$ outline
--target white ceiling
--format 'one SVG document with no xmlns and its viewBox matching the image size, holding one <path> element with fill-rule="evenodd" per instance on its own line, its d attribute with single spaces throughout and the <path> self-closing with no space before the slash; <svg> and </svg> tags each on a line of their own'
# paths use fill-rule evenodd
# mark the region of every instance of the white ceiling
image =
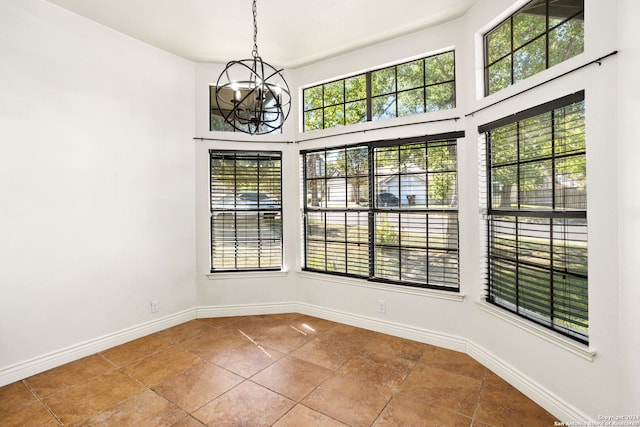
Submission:
<svg viewBox="0 0 640 427">
<path fill-rule="evenodd" d="M 295 68 L 329 57 L 416 31 L 463 15 L 478 0 L 259 0 L 257 4 L 258 18 L 258 42 L 259 54 L 266 61 L 278 67 Z M 164 50 L 193 61 L 225 63 L 230 60 L 250 58 L 253 44 L 252 0 L 47 0 L 75 13 Z"/>
</svg>

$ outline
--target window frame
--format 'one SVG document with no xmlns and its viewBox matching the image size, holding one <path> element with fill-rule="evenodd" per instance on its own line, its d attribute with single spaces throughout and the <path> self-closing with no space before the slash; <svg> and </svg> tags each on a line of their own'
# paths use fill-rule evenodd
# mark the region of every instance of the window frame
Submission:
<svg viewBox="0 0 640 427">
<path fill-rule="evenodd" d="M 231 150 L 209 149 L 209 160 L 210 248 L 210 274 L 226 273 L 266 271 L 282 271 L 284 263 L 282 210 L 282 152 L 262 150 Z M 214 171 L 214 160 L 229 161 L 234 171 L 220 175 Z M 233 259 L 233 267 L 223 264 L 216 263 L 216 244 L 221 242 L 227 246 L 221 250 L 221 258 Z M 238 185 L 238 178 L 250 178 L 255 175 L 257 188 L 251 191 Z M 248 166 L 244 170 L 250 170 L 250 175 L 239 173 L 237 164 L 238 160 L 256 163 L 254 167 Z M 276 162 L 276 175 L 271 171 L 261 172 L 260 163 L 269 161 Z M 244 266 L 238 264 L 239 256 L 255 258 L 255 263 Z M 263 253 L 268 260 L 280 260 L 277 264 L 262 261 Z M 254 244 L 258 249 L 240 250 L 243 244 L 249 247 Z M 264 185 L 260 182 L 261 178 L 267 181 Z M 233 246 L 233 251 L 228 251 L 229 246 Z M 266 194 L 265 186 L 270 192 Z M 256 235 L 252 236 L 253 229 Z M 220 180 L 221 176 L 226 179 Z"/>
<path fill-rule="evenodd" d="M 464 131 L 397 140 L 387 140 L 327 148 L 306 150 L 301 151 L 303 223 L 302 228 L 303 242 L 302 270 L 312 272 L 363 279 L 374 282 L 456 292 L 460 292 L 459 273 L 459 229 L 457 200 L 454 208 L 417 207 L 409 205 L 381 206 L 376 200 L 379 189 L 376 179 L 375 156 L 376 149 L 388 147 L 416 146 L 423 145 L 427 147 L 445 144 L 455 147 L 456 157 L 453 161 L 456 174 L 454 192 L 457 196 L 457 149 L 458 139 L 464 137 Z M 345 192 L 349 192 L 348 183 L 355 176 L 347 174 L 343 177 L 333 178 L 327 172 L 326 159 L 329 152 L 334 157 L 338 151 L 366 149 L 368 197 L 364 206 L 349 205 L 345 194 L 345 207 L 323 205 L 314 206 L 307 200 L 310 184 L 323 186 L 326 198 L 327 181 L 344 179 Z M 383 247 L 397 248 L 399 261 L 401 251 L 420 250 L 440 250 L 455 253 L 455 284 L 432 281 L 421 281 L 402 280 L 402 271 L 398 265 L 399 279 L 384 277 L 375 270 L 380 264 L 377 259 L 378 250 Z M 455 248 L 449 247 L 445 249 L 429 246 L 428 241 L 421 247 L 400 243 L 386 243 L 381 240 L 376 229 L 376 219 L 386 215 L 424 216 L 426 222 L 430 216 L 441 215 L 453 215 L 455 223 L 455 238 L 451 241 Z M 338 223 L 344 225 L 344 238 L 328 239 L 326 215 L 344 216 L 344 222 Z M 349 247 L 366 247 L 366 264 L 355 264 L 356 273 L 349 269 Z M 366 241 L 357 231 L 355 239 L 349 240 L 347 236 L 348 216 L 359 218 L 362 228 L 366 222 Z M 333 255 L 337 252 L 343 244 L 344 266 L 328 268 L 330 253 L 327 242 L 333 246 Z M 320 218 L 324 221 L 320 227 L 321 234 L 314 238 L 310 238 L 311 230 L 310 217 Z M 324 258 L 318 261 L 309 255 L 314 245 L 324 243 Z M 325 163 L 318 168 L 316 161 L 312 164 L 308 162 L 309 157 L 319 154 L 324 157 Z M 321 176 L 308 173 L 309 168 L 323 171 Z M 358 258 L 359 254 L 351 252 L 352 257 Z M 404 176 L 398 172 L 389 176 Z M 429 239 L 427 229 L 424 236 Z M 320 265 L 311 265 L 320 261 Z M 424 175 L 428 173 L 425 168 Z"/>
<path fill-rule="evenodd" d="M 336 79 L 320 84 L 303 88 L 302 95 L 302 132 L 327 129 L 361 123 L 433 112 L 428 108 L 430 98 L 426 95 L 429 89 L 452 85 L 451 107 L 447 108 L 442 108 L 432 111 L 442 111 L 456 108 L 457 93 L 456 88 L 456 67 L 455 50 L 449 50 L 439 53 L 402 62 L 394 65 L 373 69 L 367 72 L 354 74 L 344 78 Z M 398 68 L 422 60 L 422 81 L 421 85 L 405 89 L 398 88 Z M 429 77 L 427 73 L 427 61 L 432 60 L 445 55 L 451 55 L 452 63 L 451 78 L 428 83 Z M 398 102 L 399 96 L 415 90 L 422 90 L 422 106 L 423 110 L 412 114 L 398 114 Z M 373 93 L 373 79 L 377 73 L 381 73 L 389 70 L 394 70 L 394 77 L 393 90 L 379 94 Z M 395 97 L 393 117 L 382 117 L 376 118 L 373 111 L 374 100 L 386 96 L 391 96 Z M 358 78 L 365 78 L 365 96 L 347 100 L 346 82 Z M 357 102 L 364 102 L 365 111 L 361 120 L 351 122 L 347 121 L 348 114 L 347 105 Z M 342 101 L 326 104 L 326 88 L 341 82 L 343 90 Z M 342 122 L 331 126 L 327 126 L 326 109 L 335 108 L 342 106 Z M 307 108 L 307 91 L 317 90 L 320 89 L 320 97 L 321 105 Z M 307 113 L 315 113 L 321 116 L 321 127 L 307 128 Z"/>
<path fill-rule="evenodd" d="M 483 78 L 484 86 L 484 95 L 488 96 L 498 92 L 518 82 L 525 80 L 530 77 L 557 64 L 550 64 L 550 56 L 549 35 L 555 30 L 582 15 L 584 22 L 584 0 L 582 0 L 582 8 L 567 17 L 554 25 L 550 25 L 550 0 L 545 0 L 545 28 L 543 32 L 517 46 L 514 45 L 514 17 L 527 8 L 539 0 L 531 0 L 525 4 L 509 16 L 483 34 L 483 66 L 484 74 Z M 544 66 L 543 70 L 535 72 L 516 81 L 514 70 L 514 54 L 542 39 L 544 39 Z M 495 60 L 490 62 L 490 55 L 488 37 L 503 26 L 509 23 L 509 45 L 508 52 L 498 56 Z M 508 58 L 510 63 L 509 70 L 509 84 L 491 92 L 489 68 Z M 583 32 L 582 43 L 582 50 L 567 59 L 578 55 L 584 51 L 584 34 Z M 564 62 L 564 60 L 557 63 Z"/>
<path fill-rule="evenodd" d="M 588 255 L 586 189 L 584 196 L 584 207 L 571 207 L 563 201 L 559 202 L 556 186 L 556 160 L 584 157 L 586 166 L 586 141 L 582 149 L 569 154 L 556 155 L 556 134 L 559 130 L 554 115 L 563 109 L 581 104 L 584 115 L 584 91 L 580 91 L 478 127 L 478 132 L 486 135 L 484 144 L 486 167 L 485 173 L 486 209 L 486 302 L 583 344 L 588 344 L 588 276 L 587 263 Z M 508 163 L 517 165 L 518 177 L 522 166 L 531 165 L 532 159 L 520 157 L 520 143 L 530 141 L 521 140 L 519 126 L 524 121 L 537 118 L 549 113 L 552 175 L 550 208 L 528 206 L 522 203 L 520 190 L 516 188 L 516 206 L 495 206 L 494 194 L 491 133 L 515 124 L 518 129 L 516 139 L 518 158 Z M 548 227 L 548 237 L 534 236 L 533 228 Z M 556 262 L 557 251 L 563 250 L 571 252 L 573 247 L 573 253 Z M 536 261 L 542 258 L 548 243 L 548 267 Z M 540 290 L 540 284 L 548 279 L 548 288 L 543 296 Z M 585 269 L 583 274 L 577 266 L 568 267 L 570 258 Z M 514 239 L 512 243 L 498 241 L 506 238 Z M 541 282 L 542 275 L 549 276 Z M 537 238 L 536 249 L 532 248 Z M 577 330 L 584 325 L 584 331 Z"/>
</svg>

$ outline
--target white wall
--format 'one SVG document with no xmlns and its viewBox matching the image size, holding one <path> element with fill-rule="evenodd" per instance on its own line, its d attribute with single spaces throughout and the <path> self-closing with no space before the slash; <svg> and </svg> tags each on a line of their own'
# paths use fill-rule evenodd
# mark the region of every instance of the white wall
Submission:
<svg viewBox="0 0 640 427">
<path fill-rule="evenodd" d="M 255 136 L 239 133 L 209 131 L 209 86 L 215 85 L 220 74 L 224 68 L 222 64 L 198 64 L 196 68 L 196 138 L 204 138 L 195 140 L 197 249 L 196 281 L 199 316 L 210 316 L 295 311 L 296 291 L 296 260 L 298 256 L 299 229 L 295 225 L 298 219 L 299 181 L 297 163 L 297 148 L 293 141 L 292 136 L 296 121 L 297 102 L 294 98 L 289 120 L 285 122 L 283 133 Z M 211 251 L 210 228 L 210 178 L 208 149 L 270 150 L 282 152 L 283 202 L 283 232 L 285 264 L 282 272 L 253 274 L 223 273 L 209 274 L 211 265 L 210 258 Z M 288 74 L 284 74 L 291 88 L 295 88 L 295 80 Z"/>
<path fill-rule="evenodd" d="M 301 135 L 298 113 L 300 90 L 295 94 L 292 114 L 282 135 L 257 137 L 208 131 L 208 85 L 214 82 L 223 66 L 189 63 L 73 15 L 41 0 L 6 0 L 0 3 L 0 216 L 0 378 L 6 382 L 47 367 L 47 355 L 66 355 L 65 350 L 93 341 L 95 346 L 69 353 L 72 358 L 101 344 L 100 337 L 132 337 L 121 331 L 142 331 L 159 318 L 237 314 L 298 310 L 466 351 L 486 364 L 558 416 L 569 421 L 596 419 L 598 415 L 637 413 L 640 406 L 640 324 L 637 241 L 640 236 L 640 197 L 635 189 L 640 178 L 634 121 L 638 118 L 638 35 L 635 18 L 640 15 L 635 0 L 600 1 L 586 0 L 586 53 L 487 98 L 478 97 L 479 34 L 523 1 L 482 0 L 464 17 L 449 23 L 287 73 L 291 89 L 453 47 L 456 51 L 458 109 L 353 126 L 348 129 L 333 129 Z M 584 348 L 491 308 L 482 302 L 482 249 L 478 195 L 478 125 L 581 89 L 586 90 L 589 198 L 590 347 Z M 379 139 L 406 137 L 465 129 L 467 135 L 459 144 L 461 295 L 342 279 L 300 272 L 299 150 Z M 285 272 L 262 275 L 209 275 L 208 148 L 270 149 L 283 151 Z M 538 87 L 533 86 L 618 49 L 620 54 Z M 530 91 L 470 116 L 473 111 L 526 89 Z M 148 313 L 151 299 L 160 300 L 160 314 Z M 387 313 L 377 313 L 377 300 L 386 300 Z M 422 120 L 453 119 L 425 124 Z M 193 136 L 214 140 L 192 140 Z"/>
<path fill-rule="evenodd" d="M 622 377 L 620 381 L 622 406 L 627 412 L 636 413 L 640 412 L 640 327 L 640 251 L 637 246 L 640 241 L 640 192 L 637 187 L 640 182 L 640 168 L 637 163 L 640 158 L 640 144 L 638 144 L 638 119 L 640 115 L 640 106 L 638 99 L 640 95 L 640 83 L 637 76 L 640 65 L 640 28 L 636 20 L 640 14 L 640 3 L 635 0 L 620 0 L 618 10 L 618 39 L 619 59 L 617 92 L 619 96 L 617 113 L 618 123 L 618 162 L 617 166 L 619 186 L 618 190 L 619 252 L 618 272 L 619 276 L 619 306 L 616 307 L 620 314 L 619 327 Z"/>
<path fill-rule="evenodd" d="M 632 167 L 639 156 L 631 129 L 632 113 L 623 113 L 618 127 L 616 110 L 637 103 L 637 92 L 627 90 L 638 85 L 628 70 L 637 70 L 638 36 L 632 29 L 632 1 L 616 2 L 585 1 L 586 17 L 585 53 L 487 98 L 481 97 L 481 34 L 525 2 L 504 0 L 480 0 L 474 8 L 461 19 L 389 42 L 306 67 L 295 72 L 298 83 L 304 86 L 451 46 L 456 49 L 458 107 L 453 111 L 349 127 L 367 132 L 340 135 L 341 131 L 335 129 L 299 135 L 301 149 L 345 144 L 358 141 L 419 135 L 464 129 L 467 135 L 459 144 L 459 178 L 461 289 L 464 299 L 446 299 L 436 292 L 407 291 L 389 286 L 373 286 L 360 281 L 335 279 L 306 273 L 299 274 L 298 293 L 301 306 L 317 313 L 383 330 L 387 330 L 465 351 L 489 366 L 560 418 L 567 421 L 597 420 L 598 415 L 637 413 L 640 406 L 638 395 L 638 310 L 631 307 L 638 302 L 637 265 L 636 239 L 623 240 L 626 229 L 638 235 L 638 198 L 632 187 L 639 182 L 637 168 Z M 587 130 L 590 324 L 590 344 L 587 348 L 492 308 L 482 300 L 483 271 L 478 178 L 478 126 L 494 120 L 580 90 L 586 91 Z M 535 86 L 619 49 L 618 43 L 634 50 L 603 60 L 601 65 L 591 65 L 539 87 Z M 419 124 L 380 130 L 375 127 L 459 116 L 459 121 Z M 377 314 L 378 299 L 386 299 L 387 313 Z M 493 106 L 489 105 L 525 90 L 529 91 Z M 477 114 L 469 114 L 482 107 L 488 107 Z M 325 138 L 304 141 L 312 136 Z"/>
<path fill-rule="evenodd" d="M 40 0 L 4 0 L 0 2 L 0 378 L 3 384 L 99 348 L 100 338 L 131 339 L 132 334 L 120 333 L 167 315 L 194 309 L 195 303 L 195 231 L 194 146 L 192 141 L 194 121 L 194 64 L 141 43 Z M 160 312 L 150 313 L 150 300 L 159 300 Z"/>
</svg>

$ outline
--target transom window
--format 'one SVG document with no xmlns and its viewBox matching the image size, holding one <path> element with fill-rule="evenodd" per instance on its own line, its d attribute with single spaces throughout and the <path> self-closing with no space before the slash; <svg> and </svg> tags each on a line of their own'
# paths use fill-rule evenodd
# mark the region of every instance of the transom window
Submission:
<svg viewBox="0 0 640 427">
<path fill-rule="evenodd" d="M 486 34 L 484 38 L 485 56 L 485 93 L 489 95 L 584 52 L 584 0 L 533 0 Z"/>
<path fill-rule="evenodd" d="M 486 132 L 488 199 L 488 290 L 487 301 L 584 343 L 588 342 L 588 279 L 586 199 L 587 193 L 584 106 L 584 92 L 580 92 L 479 128 L 479 132 Z"/>
<path fill-rule="evenodd" d="M 456 138 L 463 137 L 462 132 L 429 138 L 419 138 L 401 141 L 383 141 L 354 146 L 303 152 L 304 188 L 305 270 L 363 278 L 384 282 L 456 291 L 459 289 L 458 255 L 457 162 Z"/>
<path fill-rule="evenodd" d="M 281 194 L 281 152 L 265 152 L 210 150 L 211 234 L 211 272 L 249 271 L 256 270 L 280 270 L 282 266 L 282 217 Z"/>
<path fill-rule="evenodd" d="M 236 121 L 235 123 L 235 127 L 226 122 L 223 116 L 223 111 L 221 111 L 216 98 L 216 86 L 209 86 L 209 102 L 210 106 L 209 113 L 209 130 L 212 131 L 235 132 L 239 132 L 243 129 L 249 131 L 249 125 L 244 125 Z M 260 129 L 261 132 L 265 133 L 282 134 L 282 127 L 274 130 L 265 126 L 266 127 Z"/>
<path fill-rule="evenodd" d="M 455 97 L 455 70 L 454 51 L 445 53 L 357 75 L 304 89 L 303 115 L 304 119 L 304 131 L 330 128 L 363 122 L 380 120 L 454 108 L 456 104 Z"/>
</svg>

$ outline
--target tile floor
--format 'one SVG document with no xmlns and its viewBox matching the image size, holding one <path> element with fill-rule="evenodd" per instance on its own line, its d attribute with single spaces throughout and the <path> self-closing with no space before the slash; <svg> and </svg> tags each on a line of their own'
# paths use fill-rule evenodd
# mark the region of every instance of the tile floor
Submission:
<svg viewBox="0 0 640 427">
<path fill-rule="evenodd" d="M 555 418 L 497 376 L 465 354 L 299 314 L 279 314 L 194 320 L 122 345 L 0 388 L 0 426 L 77 426 L 272 426 L 277 427 L 344 426 L 553 426 Z"/>
</svg>

